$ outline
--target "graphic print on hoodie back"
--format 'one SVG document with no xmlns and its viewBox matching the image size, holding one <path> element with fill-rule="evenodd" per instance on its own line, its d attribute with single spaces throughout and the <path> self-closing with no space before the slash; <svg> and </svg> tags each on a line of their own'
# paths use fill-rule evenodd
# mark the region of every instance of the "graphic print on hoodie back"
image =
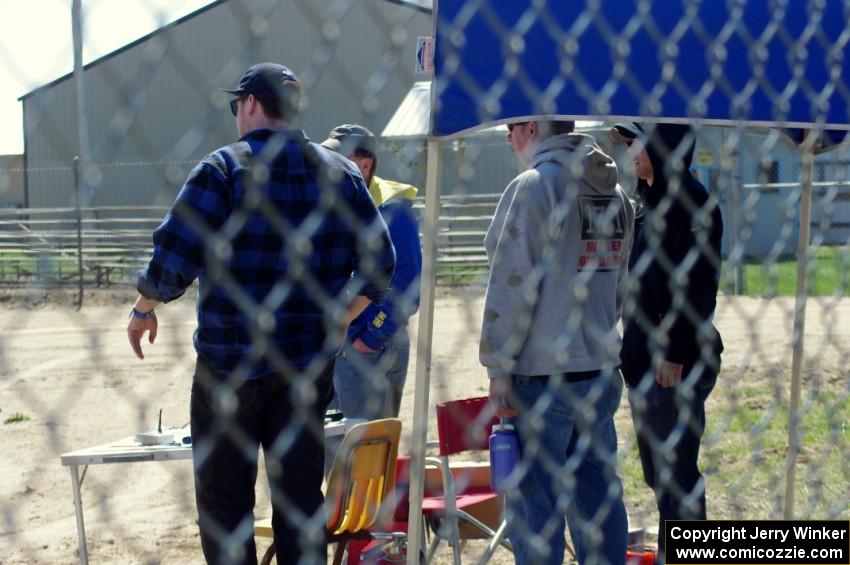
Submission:
<svg viewBox="0 0 850 565">
<path fill-rule="evenodd" d="M 579 196 L 579 211 L 581 219 L 581 232 L 580 253 L 578 263 L 578 271 L 618 271 L 622 263 L 622 256 L 626 234 L 626 228 L 627 216 L 625 210 L 620 204 L 620 197 L 615 196 Z"/>
</svg>

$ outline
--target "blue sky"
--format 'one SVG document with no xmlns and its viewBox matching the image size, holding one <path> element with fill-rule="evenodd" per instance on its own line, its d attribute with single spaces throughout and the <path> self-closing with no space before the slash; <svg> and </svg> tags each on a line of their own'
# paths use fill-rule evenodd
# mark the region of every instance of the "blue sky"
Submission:
<svg viewBox="0 0 850 565">
<path fill-rule="evenodd" d="M 18 97 L 73 70 L 73 50 L 71 20 L 72 0 L 0 0 L 0 98 L 0 154 L 14 154 L 23 152 L 22 109 Z M 84 18 L 83 59 L 87 63 L 207 4 L 211 0 L 82 0 Z"/>
</svg>

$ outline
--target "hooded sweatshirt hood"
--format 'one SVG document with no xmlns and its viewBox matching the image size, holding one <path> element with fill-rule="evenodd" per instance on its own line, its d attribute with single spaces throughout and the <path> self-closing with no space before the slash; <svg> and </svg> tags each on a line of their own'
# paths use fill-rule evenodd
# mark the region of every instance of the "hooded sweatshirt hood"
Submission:
<svg viewBox="0 0 850 565">
<path fill-rule="evenodd" d="M 373 174 L 368 187 L 370 194 L 378 207 L 391 200 L 413 200 L 416 196 L 417 192 L 417 188 L 411 185 L 395 181 L 380 178 Z"/>
<path fill-rule="evenodd" d="M 653 126 L 647 126 L 649 137 L 645 147 L 653 170 L 653 183 L 650 187 L 645 180 L 638 181 L 638 191 L 650 207 L 656 206 L 668 192 L 668 188 L 671 182 L 684 182 L 684 178 L 691 176 L 690 170 L 695 146 L 695 136 L 690 126 L 682 124 L 657 124 Z"/>
<path fill-rule="evenodd" d="M 604 153 L 596 144 L 594 138 L 588 135 L 575 133 L 553 136 L 543 141 L 535 151 L 531 159 L 530 168 L 537 168 L 547 162 L 554 162 L 567 167 L 581 166 L 581 179 L 587 189 L 594 193 L 601 195 L 609 195 L 614 193 L 617 187 L 618 179 L 618 173 L 616 163 L 613 158 Z"/>
</svg>

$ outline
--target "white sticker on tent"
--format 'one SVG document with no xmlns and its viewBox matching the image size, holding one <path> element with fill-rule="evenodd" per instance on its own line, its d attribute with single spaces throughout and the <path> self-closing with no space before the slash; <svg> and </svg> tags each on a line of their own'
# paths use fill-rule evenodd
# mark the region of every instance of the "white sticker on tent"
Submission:
<svg viewBox="0 0 850 565">
<path fill-rule="evenodd" d="M 421 36 L 417 38 L 416 61 L 416 69 L 415 71 L 417 75 L 431 75 L 433 72 L 433 38 Z"/>
</svg>

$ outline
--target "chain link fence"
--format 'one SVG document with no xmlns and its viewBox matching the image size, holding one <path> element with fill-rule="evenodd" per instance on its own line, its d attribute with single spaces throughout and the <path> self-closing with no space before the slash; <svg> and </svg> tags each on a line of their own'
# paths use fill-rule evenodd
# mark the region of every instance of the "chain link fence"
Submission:
<svg viewBox="0 0 850 565">
<path fill-rule="evenodd" d="M 355 527 L 331 522 L 368 515 L 369 499 L 382 511 L 361 521 L 375 532 L 405 531 L 407 536 L 378 536 L 362 562 L 415 562 L 419 553 L 429 563 L 472 562 L 513 563 L 517 539 L 531 563 L 557 558 L 564 522 L 544 514 L 528 524 L 514 518 L 536 467 L 553 477 L 554 506 L 570 518 L 563 561 L 607 562 L 604 550 L 611 529 L 623 529 L 634 552 L 658 544 L 659 501 L 647 482 L 663 482 L 674 508 L 689 516 L 704 494 L 709 519 L 850 519 L 848 347 L 849 343 L 850 150 L 842 147 L 807 157 L 778 129 L 693 122 L 688 144 L 666 147 L 654 164 L 670 191 L 656 199 L 640 168 L 641 149 L 652 148 L 658 120 L 645 121 L 633 140 L 612 133 L 616 118 L 575 124 L 617 167 L 618 181 L 636 218 L 618 232 L 619 207 L 594 201 L 603 219 L 581 224 L 582 269 L 557 252 L 578 204 L 588 164 L 579 157 L 553 157 L 570 171 L 545 220 L 525 226 L 544 241 L 531 264 L 514 266 L 510 299 L 522 301 L 490 366 L 515 374 L 506 401 L 518 411 L 521 456 L 507 502 L 490 492 L 491 470 L 485 446 L 493 408 L 438 416 L 438 404 L 489 395 L 488 371 L 478 360 L 494 287 L 490 269 L 505 249 L 484 242 L 500 214 L 509 235 L 517 213 L 502 192 L 525 168 L 514 152 L 533 115 L 550 115 L 557 86 L 572 81 L 585 98 L 596 92 L 570 64 L 583 26 L 599 25 L 599 2 L 589 2 L 574 28 L 560 28 L 552 2 L 530 2 L 508 23 L 489 0 L 470 0 L 460 10 L 445 41 L 460 51 L 465 41 L 464 22 L 481 13 L 504 40 L 504 87 L 535 93 L 540 111 L 445 141 L 429 140 L 430 96 L 413 106 L 401 104 L 414 86 L 430 79 L 428 54 L 436 9 L 429 0 L 219 0 L 23 96 L 25 155 L 0 157 L 0 427 L 6 454 L 0 466 L 0 563 L 202 563 L 210 538 L 233 561 L 261 559 L 283 524 L 295 532 L 290 547 L 316 548 L 323 536 Z M 368 187 L 375 206 L 352 204 L 360 187 L 350 164 L 290 139 L 254 156 L 214 206 L 208 176 L 234 172 L 208 156 L 239 138 L 248 102 L 242 95 L 234 118 L 228 93 L 250 64 L 280 62 L 295 72 L 303 89 L 300 114 L 290 125 L 318 144 L 339 124 L 360 124 L 375 133 L 372 173 L 390 183 Z M 586 339 L 619 360 L 621 333 L 636 323 L 650 378 L 627 388 L 608 362 L 587 367 L 562 363 L 555 377 L 522 370 L 523 351 L 552 277 L 566 268 L 570 285 L 553 292 L 565 314 L 544 347 L 550 362 Z M 250 499 L 258 526 L 256 546 L 243 544 L 254 529 L 250 518 L 229 527 L 197 506 L 194 471 L 222 444 L 258 478 Z M 156 341 L 141 340 L 145 359 L 134 356 L 126 334 L 140 271 L 162 250 L 186 249 L 189 277 L 148 297 L 160 299 Z M 667 405 L 675 417 L 670 438 L 649 434 L 640 448 L 635 418 L 673 342 L 697 347 Z M 813 2 L 802 30 L 777 15 L 765 30 L 748 30 L 735 9 L 724 36 L 743 40 L 756 62 L 770 38 L 780 37 L 795 56 L 807 40 L 831 43 L 823 27 L 824 3 Z M 675 57 L 676 36 L 707 33 L 698 16 L 701 2 L 682 2 L 686 16 L 673 31 L 661 30 L 642 1 L 623 30 L 606 29 L 606 51 L 628 50 L 630 37 L 651 38 L 663 57 Z M 540 25 L 565 42 L 552 92 L 536 92 L 518 63 Z M 379 257 L 386 236 L 394 243 L 396 277 L 390 307 L 374 307 L 343 332 L 352 298 L 384 283 Z M 439 468 L 451 448 L 440 427 L 452 419 L 464 452 L 451 456 L 454 488 L 463 498 L 457 544 L 444 505 L 448 481 Z M 286 421 L 280 434 L 260 440 L 236 414 L 277 395 Z M 624 88 L 657 117 L 663 88 L 678 89 L 676 77 L 662 74 L 657 88 L 644 91 L 618 66 L 598 100 L 612 100 L 611 89 Z M 696 433 L 702 479 L 688 487 L 672 471 L 687 433 Z M 396 415 L 402 423 L 398 440 L 388 428 L 345 439 L 334 409 L 341 409 L 347 423 Z M 427 400 L 427 464 L 419 475 L 415 379 L 424 374 Z M 399 243 L 394 205 L 408 207 L 424 267 Z M 685 216 L 694 244 L 677 256 L 668 245 L 671 222 Z M 393 487 L 375 500 L 340 477 L 369 468 L 374 485 Z M 577 484 L 603 493 L 600 514 L 577 516 Z M 651 311 L 644 275 L 654 272 L 670 295 L 663 312 Z M 276 377 L 255 399 L 221 374 Z M 689 293 L 708 273 L 718 288 L 704 312 Z M 589 318 L 582 305 L 597 298 L 616 303 L 616 319 Z M 312 516 L 299 496 L 320 482 L 329 502 Z M 575 436 L 553 457 L 546 430 L 575 425 Z M 189 422 L 201 400 L 208 401 L 213 424 L 204 437 Z M 715 385 L 707 384 L 713 356 L 712 326 L 725 343 Z M 724 225 L 716 252 L 702 232 L 715 208 Z M 322 420 L 330 377 L 340 393 L 363 401 L 350 411 L 338 395 Z M 75 2 L 83 45 L 94 36 L 84 17 L 97 3 Z M 287 464 L 314 458 L 324 435 L 326 468 L 296 469 Z M 596 457 L 604 484 L 589 488 L 583 465 Z M 435 224 L 426 201 L 435 182 L 442 186 Z M 609 522 L 622 497 L 628 526 Z M 683 189 L 691 176 L 701 184 L 705 200 Z M 785 95 L 778 89 L 771 100 L 782 123 Z M 572 415 L 547 428 L 556 404 Z M 348 563 L 369 542 L 348 540 Z M 616 481 L 611 472 L 607 440 L 616 444 Z M 444 158 L 442 169 L 428 162 L 436 142 Z M 714 37 L 705 36 L 707 59 L 719 56 Z M 228 371 L 214 357 L 239 351 Z M 472 81 L 464 83 L 487 106 L 487 93 Z M 612 271 L 622 294 L 604 294 Z M 845 41 L 823 47 L 836 56 L 847 51 Z M 688 403 L 703 394 L 705 419 Z M 425 290 L 431 273 L 437 282 L 432 305 Z M 298 562 L 325 562 L 322 548 Z M 163 272 L 184 272 L 160 255 Z M 180 193 L 188 177 L 203 189 Z M 654 453 L 655 477 L 647 477 L 648 453 Z M 617 437 L 597 428 L 612 419 Z M 830 86 L 846 93 L 840 73 Z M 425 494 L 407 498 L 408 483 Z M 424 529 L 407 530 L 416 514 Z M 364 461 L 390 460 L 382 470 Z M 198 347 L 213 369 L 198 363 Z M 801 77 L 798 88 L 817 98 Z M 201 540 L 199 520 L 212 537 Z"/>
</svg>

